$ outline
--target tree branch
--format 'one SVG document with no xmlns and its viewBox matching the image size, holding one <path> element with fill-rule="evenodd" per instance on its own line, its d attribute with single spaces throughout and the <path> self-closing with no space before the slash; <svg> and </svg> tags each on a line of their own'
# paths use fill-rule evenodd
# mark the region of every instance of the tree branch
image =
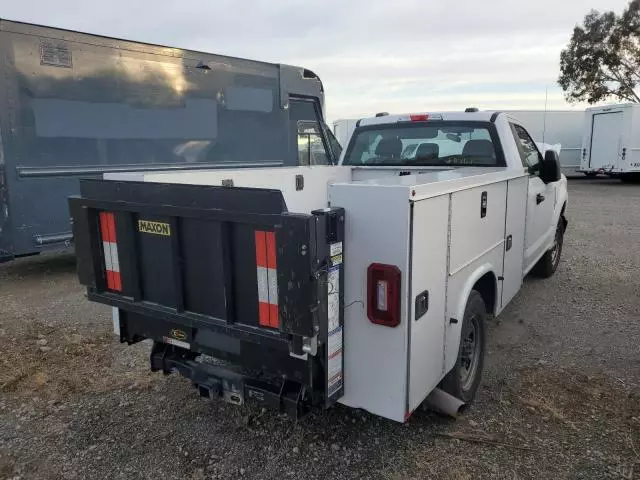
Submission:
<svg viewBox="0 0 640 480">
<path fill-rule="evenodd" d="M 620 73 L 613 69 L 609 68 L 609 70 L 614 76 L 627 93 L 631 95 L 631 98 L 627 95 L 623 97 L 636 103 L 640 103 L 640 97 L 635 93 L 633 89 L 633 85 L 626 83 Z"/>
</svg>

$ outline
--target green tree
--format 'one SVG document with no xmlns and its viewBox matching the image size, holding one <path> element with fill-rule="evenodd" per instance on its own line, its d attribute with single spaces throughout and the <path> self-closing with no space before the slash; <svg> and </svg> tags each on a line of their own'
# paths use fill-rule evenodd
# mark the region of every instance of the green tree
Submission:
<svg viewBox="0 0 640 480">
<path fill-rule="evenodd" d="M 619 17 L 613 12 L 600 13 L 594 10 L 587 14 L 582 25 L 574 28 L 570 42 L 560 55 L 560 75 L 558 81 L 565 94 L 565 98 L 570 102 L 585 101 L 591 104 L 610 98 L 639 103 L 640 79 L 640 0 L 633 0 Z"/>
</svg>

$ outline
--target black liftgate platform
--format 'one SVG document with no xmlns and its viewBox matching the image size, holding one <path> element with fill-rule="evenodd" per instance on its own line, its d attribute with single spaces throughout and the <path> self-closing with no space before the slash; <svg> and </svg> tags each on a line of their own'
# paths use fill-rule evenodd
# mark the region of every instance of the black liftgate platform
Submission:
<svg viewBox="0 0 640 480">
<path fill-rule="evenodd" d="M 343 321 L 344 209 L 328 208 L 305 214 L 289 213 L 280 190 L 100 180 L 82 180 L 79 196 L 69 198 L 75 236 L 79 281 L 86 286 L 89 300 L 117 307 L 116 325 L 121 342 L 133 343 L 152 338 L 151 370 L 169 373 L 176 370 L 191 380 L 202 396 L 219 397 L 236 404 L 252 401 L 296 416 L 314 405 L 329 406 L 343 395 Z"/>
</svg>

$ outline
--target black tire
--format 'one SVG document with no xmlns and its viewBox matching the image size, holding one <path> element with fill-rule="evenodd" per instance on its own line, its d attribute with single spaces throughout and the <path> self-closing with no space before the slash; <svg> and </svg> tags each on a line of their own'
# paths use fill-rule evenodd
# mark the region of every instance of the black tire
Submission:
<svg viewBox="0 0 640 480">
<path fill-rule="evenodd" d="M 462 321 L 460 341 L 457 360 L 451 371 L 446 375 L 441 384 L 443 390 L 466 403 L 473 401 L 481 380 L 483 370 L 486 345 L 485 320 L 487 315 L 485 302 L 478 291 L 472 290 L 469 296 Z"/>
<path fill-rule="evenodd" d="M 597 176 L 599 174 L 596 172 L 584 172 L 585 176 L 589 178 L 593 178 Z"/>
<path fill-rule="evenodd" d="M 555 272 L 559 264 L 562 251 L 564 234 L 564 223 L 562 217 L 557 226 L 553 245 L 539 260 L 532 270 L 533 275 L 542 278 L 550 278 Z"/>
</svg>

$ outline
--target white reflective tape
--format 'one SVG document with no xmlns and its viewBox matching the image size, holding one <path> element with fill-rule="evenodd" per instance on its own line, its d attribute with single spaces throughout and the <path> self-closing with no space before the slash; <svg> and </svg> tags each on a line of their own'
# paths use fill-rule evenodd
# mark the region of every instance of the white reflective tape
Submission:
<svg viewBox="0 0 640 480">
<path fill-rule="evenodd" d="M 112 314 L 113 328 L 114 334 L 120 337 L 120 324 L 119 313 L 119 309 L 113 306 L 112 310 Z"/>
<path fill-rule="evenodd" d="M 266 267 L 257 267 L 257 274 L 258 296 L 258 301 L 262 303 L 269 303 L 269 299 L 268 270 Z"/>
<path fill-rule="evenodd" d="M 267 269 L 268 281 L 268 287 L 269 303 L 273 305 L 278 305 L 278 298 L 277 275 L 277 269 Z"/>
<path fill-rule="evenodd" d="M 257 267 L 258 300 L 262 303 L 268 303 L 274 305 L 278 305 L 277 271 L 278 270 L 264 267 Z"/>
<path fill-rule="evenodd" d="M 112 271 L 112 265 L 111 242 L 104 242 L 103 240 L 103 250 L 104 254 L 105 266 L 106 270 Z"/>
<path fill-rule="evenodd" d="M 110 270 L 114 272 L 120 272 L 119 267 L 119 258 L 118 254 L 117 243 L 110 243 L 111 251 L 111 268 Z"/>
</svg>

